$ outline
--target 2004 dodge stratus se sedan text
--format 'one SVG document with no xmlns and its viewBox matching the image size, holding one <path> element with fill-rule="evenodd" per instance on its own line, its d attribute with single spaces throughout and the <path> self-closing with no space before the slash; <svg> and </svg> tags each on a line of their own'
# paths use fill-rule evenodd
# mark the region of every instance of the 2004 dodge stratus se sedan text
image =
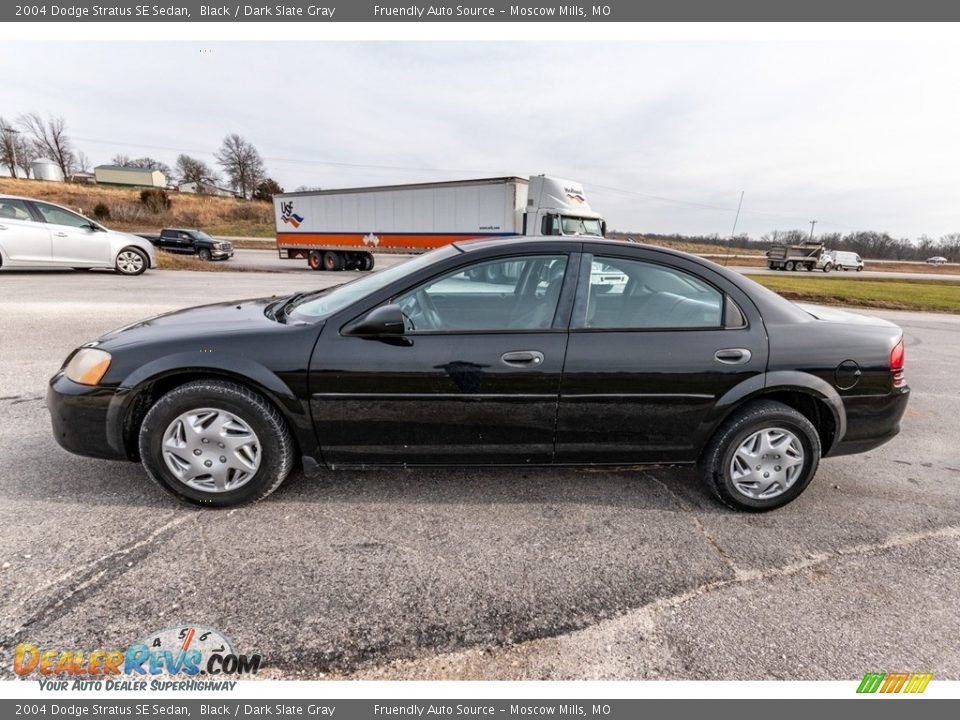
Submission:
<svg viewBox="0 0 960 720">
<path fill-rule="evenodd" d="M 153 480 L 182 499 L 218 507 L 264 498 L 299 464 L 305 469 L 386 465 L 573 465 L 698 464 L 704 480 L 722 502 L 752 512 L 777 508 L 796 498 L 813 478 L 821 457 L 868 451 L 896 436 L 907 401 L 902 331 L 886 321 L 837 310 L 799 307 L 731 270 L 683 253 L 614 241 L 523 238 L 456 243 L 344 285 L 287 297 L 218 304 L 174 312 L 121 328 L 74 351 L 51 381 L 48 399 L 56 440 L 72 452 L 104 458 L 140 460 Z"/>
</svg>

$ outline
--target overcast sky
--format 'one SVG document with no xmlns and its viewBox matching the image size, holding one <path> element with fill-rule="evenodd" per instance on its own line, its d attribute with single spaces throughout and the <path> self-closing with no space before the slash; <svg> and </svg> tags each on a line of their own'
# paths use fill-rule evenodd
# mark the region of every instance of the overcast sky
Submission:
<svg viewBox="0 0 960 720">
<path fill-rule="evenodd" d="M 502 175 L 551 174 L 583 181 L 591 205 L 606 215 L 612 228 L 642 232 L 729 235 L 741 189 L 746 193 L 738 229 L 756 236 L 773 229 L 807 228 L 817 218 L 817 232 L 876 229 L 906 238 L 960 231 L 960 66 L 955 48 L 933 43 L 899 44 L 859 43 L 852 37 L 848 43 L 498 43 L 318 43 L 17 43 L 0 44 L 0 114 L 8 120 L 27 110 L 64 115 L 77 146 L 99 165 L 118 153 L 153 156 L 172 165 L 179 150 L 211 161 L 225 133 L 238 132 L 256 144 L 273 176 L 288 190 L 304 184 L 333 187 Z"/>
</svg>

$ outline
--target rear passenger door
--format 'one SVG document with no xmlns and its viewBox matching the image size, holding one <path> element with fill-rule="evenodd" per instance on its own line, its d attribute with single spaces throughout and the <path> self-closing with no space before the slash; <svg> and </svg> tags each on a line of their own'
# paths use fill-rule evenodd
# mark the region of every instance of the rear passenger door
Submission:
<svg viewBox="0 0 960 720">
<path fill-rule="evenodd" d="M 704 424 L 718 400 L 738 384 L 765 372 L 767 357 L 766 334 L 756 310 L 740 290 L 718 274 L 683 258 L 641 249 L 611 251 L 610 246 L 595 246 L 596 253 L 583 255 L 560 394 L 555 461 L 559 463 L 603 463 L 686 462 L 695 460 L 703 440 Z"/>
</svg>

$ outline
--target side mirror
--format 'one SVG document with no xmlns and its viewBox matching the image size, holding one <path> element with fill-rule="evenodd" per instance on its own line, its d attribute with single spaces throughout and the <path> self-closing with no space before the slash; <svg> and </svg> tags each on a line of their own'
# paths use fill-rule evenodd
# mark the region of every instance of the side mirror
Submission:
<svg viewBox="0 0 960 720">
<path fill-rule="evenodd" d="M 92 232 L 97 232 L 102 231 L 101 227 L 91 222 L 83 226 L 86 229 Z"/>
<path fill-rule="evenodd" d="M 405 334 L 405 326 L 403 314 L 398 304 L 387 304 L 375 308 L 346 328 L 346 332 L 351 335 L 370 336 L 399 336 Z"/>
</svg>

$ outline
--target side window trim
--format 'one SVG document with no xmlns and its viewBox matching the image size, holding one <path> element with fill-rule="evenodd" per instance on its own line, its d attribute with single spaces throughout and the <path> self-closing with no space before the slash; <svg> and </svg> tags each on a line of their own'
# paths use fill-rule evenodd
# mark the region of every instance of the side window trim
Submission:
<svg viewBox="0 0 960 720">
<path fill-rule="evenodd" d="M 29 200 L 24 202 L 27 206 L 30 213 L 35 221 L 41 223 L 46 223 L 46 220 L 34 202 Z"/>
</svg>

